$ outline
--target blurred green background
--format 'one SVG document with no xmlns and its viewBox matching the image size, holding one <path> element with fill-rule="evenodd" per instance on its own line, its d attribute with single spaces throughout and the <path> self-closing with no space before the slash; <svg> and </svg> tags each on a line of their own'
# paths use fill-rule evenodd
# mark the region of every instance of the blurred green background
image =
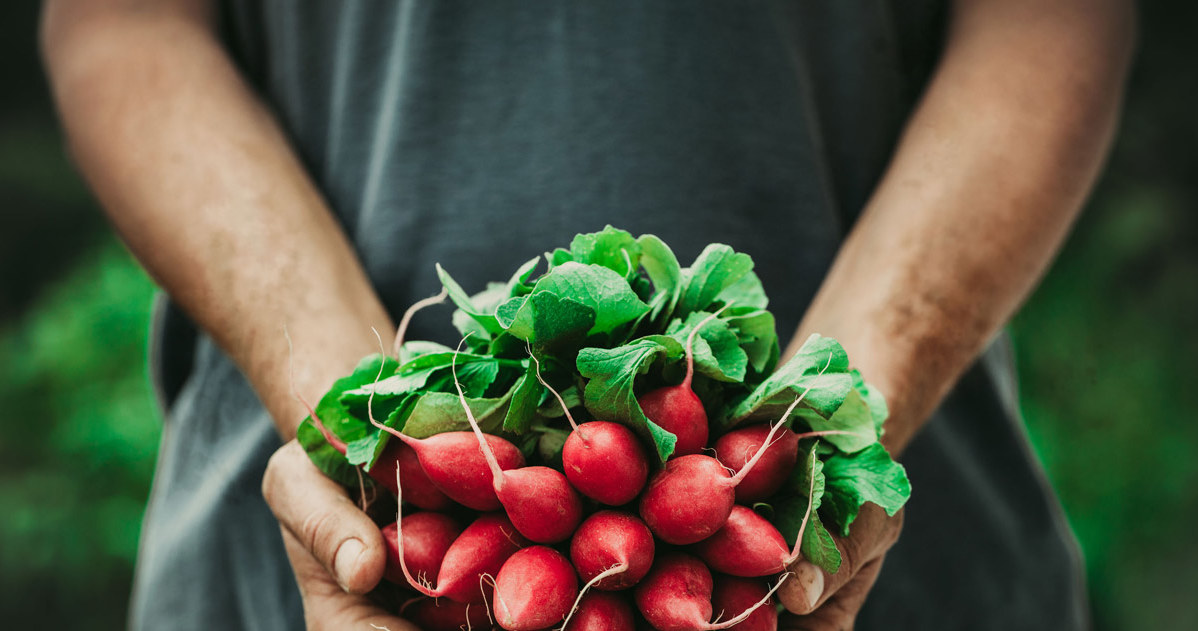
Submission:
<svg viewBox="0 0 1198 631">
<path fill-rule="evenodd" d="M 1188 452 L 1198 446 L 1198 166 L 1197 74 L 1198 48 L 1192 33 L 1198 12 L 1193 3 L 1159 0 L 1141 7 L 1141 37 L 1123 127 L 1105 176 L 1059 260 L 1014 323 L 1027 426 L 1084 549 L 1096 629 L 1198 629 L 1198 545 L 1190 535 L 1198 518 L 1198 459 Z M 4 97 L 0 103 L 0 359 L 0 617 L 8 628 L 86 627 L 96 629 L 122 629 L 141 515 L 152 475 L 160 423 L 145 373 L 146 335 L 153 285 L 114 238 L 65 156 L 36 55 L 36 2 L 0 3 L 0 64 Z"/>
</svg>

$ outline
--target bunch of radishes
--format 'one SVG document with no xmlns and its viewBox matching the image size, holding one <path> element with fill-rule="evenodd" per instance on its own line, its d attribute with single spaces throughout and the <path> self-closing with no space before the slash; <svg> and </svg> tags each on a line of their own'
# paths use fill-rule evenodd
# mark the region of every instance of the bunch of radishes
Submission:
<svg viewBox="0 0 1198 631">
<path fill-rule="evenodd" d="M 386 578 L 415 592 L 400 612 L 425 630 L 500 627 L 507 630 L 776 629 L 777 611 L 770 598 L 803 550 L 826 556 L 828 534 L 819 516 L 846 532 L 860 502 L 835 501 L 818 511 L 824 488 L 880 502 L 892 513 L 906 498 L 905 478 L 874 479 L 853 467 L 860 453 L 876 459 L 880 399 L 850 371 L 840 346 L 816 335 L 796 358 L 776 371 L 777 346 L 759 282 L 727 245 L 683 271 L 661 241 L 650 235 L 638 238 L 608 227 L 547 256 L 551 269 L 532 283 L 533 260 L 506 283 L 469 297 L 441 269 L 442 280 L 458 308 L 454 321 L 467 337 L 456 351 L 426 342 L 403 342 L 406 314 L 395 346 L 402 361 L 369 357 L 354 374 L 338 382 L 302 425 L 299 438 L 321 470 L 348 485 L 383 487 L 396 497 L 400 516 L 382 529 L 390 551 Z M 811 560 L 832 572 L 838 562 L 823 556 Z M 576 422 L 575 413 L 600 420 Z M 360 465 L 374 483 L 361 481 Z"/>
</svg>

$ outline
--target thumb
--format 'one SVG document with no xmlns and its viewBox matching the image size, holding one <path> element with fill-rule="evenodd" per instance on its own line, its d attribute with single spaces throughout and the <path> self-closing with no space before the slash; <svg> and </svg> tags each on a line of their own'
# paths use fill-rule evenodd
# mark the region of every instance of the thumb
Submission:
<svg viewBox="0 0 1198 631">
<path fill-rule="evenodd" d="M 277 451 L 269 462 L 263 480 L 263 494 L 283 529 L 314 557 L 345 591 L 358 594 L 368 592 L 381 580 L 386 561 L 386 554 L 381 532 L 369 517 L 351 502 L 343 488 L 323 475 L 310 461 L 298 443 L 293 439 Z"/>
</svg>

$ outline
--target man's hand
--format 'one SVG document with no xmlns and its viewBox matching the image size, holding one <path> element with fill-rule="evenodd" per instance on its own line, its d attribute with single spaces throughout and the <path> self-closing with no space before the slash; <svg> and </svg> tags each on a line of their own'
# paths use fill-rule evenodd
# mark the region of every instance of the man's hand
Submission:
<svg viewBox="0 0 1198 631">
<path fill-rule="evenodd" d="M 842 558 L 842 564 L 837 573 L 830 575 L 805 560 L 798 561 L 789 569 L 795 574 L 785 582 L 778 592 L 779 599 L 789 613 L 784 613 L 778 622 L 781 631 L 840 631 L 852 628 L 856 617 L 880 571 L 885 553 L 897 541 L 902 522 L 902 512 L 890 518 L 876 505 L 866 504 L 852 525 L 850 537 L 844 538 L 834 537 Z"/>
<path fill-rule="evenodd" d="M 302 597 L 307 628 L 313 631 L 351 629 L 388 629 L 392 631 L 417 631 L 416 627 L 386 612 L 366 595 L 381 579 L 386 561 L 383 537 L 376 525 L 354 505 L 341 487 L 321 474 L 311 463 L 299 444 L 294 439 L 278 450 L 270 460 L 263 483 L 263 494 L 281 525 L 283 539 Z"/>
</svg>

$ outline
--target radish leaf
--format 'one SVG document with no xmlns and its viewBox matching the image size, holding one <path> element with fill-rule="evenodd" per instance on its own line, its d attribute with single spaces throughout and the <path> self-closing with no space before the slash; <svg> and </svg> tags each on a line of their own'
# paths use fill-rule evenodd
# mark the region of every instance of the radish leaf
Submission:
<svg viewBox="0 0 1198 631">
<path fill-rule="evenodd" d="M 584 404 L 594 419 L 620 423 L 628 426 L 652 444 L 663 462 L 672 454 L 677 440 L 675 435 L 665 430 L 647 418 L 636 399 L 634 388 L 636 377 L 647 372 L 654 361 L 682 351 L 681 346 L 671 339 L 676 348 L 672 349 L 657 339 L 643 338 L 613 349 L 585 348 L 578 353 L 577 367 L 580 374 L 589 380 L 584 391 Z"/>
<path fill-rule="evenodd" d="M 854 455 L 834 454 L 827 459 L 823 467 L 826 478 L 826 488 L 824 508 L 840 527 L 840 535 L 846 536 L 862 505 L 868 501 L 876 504 L 883 508 L 888 515 L 893 515 L 903 506 L 910 494 L 910 483 L 904 468 L 892 459 L 884 447 L 876 442 Z"/>
</svg>

